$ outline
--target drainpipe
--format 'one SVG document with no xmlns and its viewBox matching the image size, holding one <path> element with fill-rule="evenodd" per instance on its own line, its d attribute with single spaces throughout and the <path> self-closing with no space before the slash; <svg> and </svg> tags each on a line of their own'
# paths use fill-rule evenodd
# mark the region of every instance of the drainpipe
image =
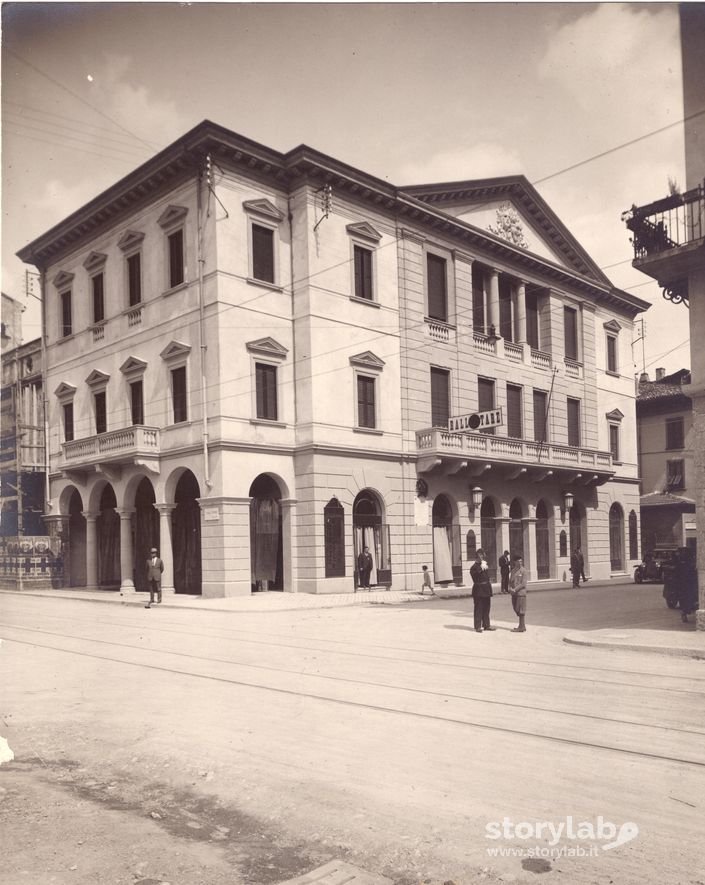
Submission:
<svg viewBox="0 0 705 885">
<path fill-rule="evenodd" d="M 198 276 L 199 318 L 199 340 L 200 362 L 202 409 L 202 430 L 204 471 L 205 485 L 210 490 L 213 484 L 210 478 L 209 467 L 209 445 L 206 374 L 206 354 L 207 346 L 205 338 L 204 272 L 203 239 L 204 226 L 202 217 L 203 205 L 202 201 L 203 167 L 199 165 L 197 177 L 197 254 Z"/>
<path fill-rule="evenodd" d="M 49 476 L 50 472 L 49 457 L 50 437 L 49 439 L 48 396 L 47 331 L 46 308 L 46 271 L 40 268 L 41 324 L 40 328 L 41 344 L 41 365 L 43 416 L 44 438 L 43 443 L 44 481 L 45 512 L 47 516 L 53 505 L 50 498 L 50 485 Z"/>
<path fill-rule="evenodd" d="M 292 382 L 293 392 L 294 414 L 295 442 L 298 429 L 298 411 L 297 407 L 298 399 L 297 374 L 295 312 L 294 285 L 294 246 L 293 215 L 291 205 L 291 197 L 287 196 L 287 211 L 290 239 L 290 277 L 291 299 L 292 329 L 292 369 L 293 373 Z"/>
</svg>

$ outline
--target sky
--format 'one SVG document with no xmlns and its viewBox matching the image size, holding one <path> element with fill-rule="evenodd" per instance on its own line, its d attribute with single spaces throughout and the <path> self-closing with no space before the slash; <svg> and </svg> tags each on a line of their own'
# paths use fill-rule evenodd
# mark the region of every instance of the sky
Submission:
<svg viewBox="0 0 705 885">
<path fill-rule="evenodd" d="M 85 3 L 3 3 L 2 10 L 2 291 L 27 303 L 23 325 L 24 341 L 40 335 L 37 299 L 25 296 L 25 267 L 14 253 L 205 118 L 277 150 L 286 152 L 301 142 L 395 185 L 524 174 L 615 285 L 653 304 L 643 316 L 644 340 L 634 344 L 634 372 L 689 368 L 688 310 L 665 301 L 656 282 L 631 268 L 632 247 L 620 213 L 669 194 L 669 178 L 684 187 L 683 101 L 677 3 L 638 3 Z"/>
</svg>

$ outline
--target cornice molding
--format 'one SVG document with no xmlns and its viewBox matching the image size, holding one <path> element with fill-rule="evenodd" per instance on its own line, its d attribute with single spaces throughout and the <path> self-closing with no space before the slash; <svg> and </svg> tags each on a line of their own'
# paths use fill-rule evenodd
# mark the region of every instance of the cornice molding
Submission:
<svg viewBox="0 0 705 885">
<path fill-rule="evenodd" d="M 246 348 L 248 352 L 282 360 L 286 358 L 289 350 L 270 336 L 246 343 Z"/>
</svg>

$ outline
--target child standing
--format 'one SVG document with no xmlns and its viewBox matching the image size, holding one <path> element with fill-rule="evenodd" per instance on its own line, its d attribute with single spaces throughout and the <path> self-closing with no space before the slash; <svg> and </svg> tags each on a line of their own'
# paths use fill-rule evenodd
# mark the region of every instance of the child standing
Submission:
<svg viewBox="0 0 705 885">
<path fill-rule="evenodd" d="M 433 595 L 434 589 L 430 573 L 426 565 L 422 565 L 422 570 L 423 580 L 422 584 L 421 593 L 423 594 L 427 587 Z"/>
</svg>

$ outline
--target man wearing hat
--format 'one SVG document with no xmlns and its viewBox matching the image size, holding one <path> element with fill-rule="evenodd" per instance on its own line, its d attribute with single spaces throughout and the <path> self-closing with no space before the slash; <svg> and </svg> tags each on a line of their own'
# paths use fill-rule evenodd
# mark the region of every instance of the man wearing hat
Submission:
<svg viewBox="0 0 705 885">
<path fill-rule="evenodd" d="M 155 596 L 158 603 L 162 603 L 161 581 L 161 577 L 164 567 L 162 560 L 159 558 L 157 548 L 153 547 L 150 552 L 150 556 L 147 561 L 147 578 L 150 595 L 150 599 L 149 604 L 144 607 L 150 608 L 151 604 L 155 602 Z"/>
</svg>

